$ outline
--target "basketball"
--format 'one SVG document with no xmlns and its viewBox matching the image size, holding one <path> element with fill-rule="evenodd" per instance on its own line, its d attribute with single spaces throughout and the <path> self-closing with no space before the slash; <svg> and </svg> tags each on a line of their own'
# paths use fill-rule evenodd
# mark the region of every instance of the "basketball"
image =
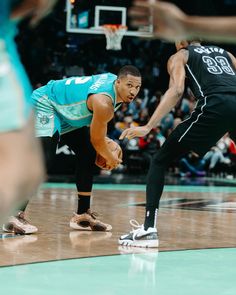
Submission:
<svg viewBox="0 0 236 295">
<path fill-rule="evenodd" d="M 107 137 L 106 138 L 106 143 L 108 144 L 108 148 L 110 149 L 113 154 L 117 155 L 119 159 L 123 159 L 122 158 L 123 155 L 122 150 L 119 144 L 111 139 Z M 96 158 L 95 164 L 100 168 L 102 169 L 106 169 L 106 161 L 102 156 L 97 153 Z"/>
</svg>

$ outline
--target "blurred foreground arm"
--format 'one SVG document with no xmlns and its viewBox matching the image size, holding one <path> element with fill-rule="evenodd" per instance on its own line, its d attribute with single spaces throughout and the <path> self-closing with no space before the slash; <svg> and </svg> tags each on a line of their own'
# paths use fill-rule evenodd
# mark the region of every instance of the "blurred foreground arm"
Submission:
<svg viewBox="0 0 236 295">
<path fill-rule="evenodd" d="M 52 10 L 57 0 L 24 0 L 12 11 L 11 18 L 14 19 L 21 19 L 28 16 L 31 16 L 31 19 L 30 24 L 33 26 L 37 25 L 40 20 L 49 14 Z"/>
<path fill-rule="evenodd" d="M 154 33 L 154 37 L 173 41 L 186 39 L 201 38 L 208 40 L 236 43 L 236 16 L 228 17 L 211 17 L 191 16 L 187 15 L 176 6 L 173 4 L 167 2 L 142 0 L 136 0 L 129 13 L 133 21 L 133 26 L 147 25 L 152 17 L 152 21 Z"/>
</svg>

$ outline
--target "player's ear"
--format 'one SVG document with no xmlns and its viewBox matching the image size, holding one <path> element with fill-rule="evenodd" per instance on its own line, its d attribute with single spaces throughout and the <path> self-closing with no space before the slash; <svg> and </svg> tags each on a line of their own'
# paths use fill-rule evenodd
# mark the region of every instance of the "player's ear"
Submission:
<svg viewBox="0 0 236 295">
<path fill-rule="evenodd" d="M 117 78 L 116 83 L 117 86 L 119 86 L 121 82 L 120 78 Z"/>
</svg>

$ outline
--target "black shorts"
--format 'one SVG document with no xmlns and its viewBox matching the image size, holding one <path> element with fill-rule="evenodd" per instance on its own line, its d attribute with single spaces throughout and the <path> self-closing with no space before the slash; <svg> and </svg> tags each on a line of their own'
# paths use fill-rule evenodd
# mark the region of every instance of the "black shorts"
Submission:
<svg viewBox="0 0 236 295">
<path fill-rule="evenodd" d="M 232 139 L 236 141 L 236 93 L 231 94 L 222 94 L 212 95 L 200 99 L 190 117 L 178 125 L 169 136 L 158 153 L 158 158 L 170 162 L 177 157 L 182 155 L 189 151 L 193 151 L 202 156 L 214 146 L 219 139 L 226 133 L 229 132 Z"/>
</svg>

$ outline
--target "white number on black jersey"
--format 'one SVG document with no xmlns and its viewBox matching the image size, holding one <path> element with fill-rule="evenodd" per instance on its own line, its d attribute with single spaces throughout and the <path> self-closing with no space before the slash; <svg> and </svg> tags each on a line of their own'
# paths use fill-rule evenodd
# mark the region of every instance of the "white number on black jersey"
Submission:
<svg viewBox="0 0 236 295">
<path fill-rule="evenodd" d="M 224 56 L 217 56 L 214 58 L 213 58 L 209 56 L 203 56 L 202 58 L 203 62 L 207 64 L 207 70 L 212 74 L 222 74 L 223 72 L 230 75 L 235 75 L 235 74 L 228 61 Z"/>
</svg>

